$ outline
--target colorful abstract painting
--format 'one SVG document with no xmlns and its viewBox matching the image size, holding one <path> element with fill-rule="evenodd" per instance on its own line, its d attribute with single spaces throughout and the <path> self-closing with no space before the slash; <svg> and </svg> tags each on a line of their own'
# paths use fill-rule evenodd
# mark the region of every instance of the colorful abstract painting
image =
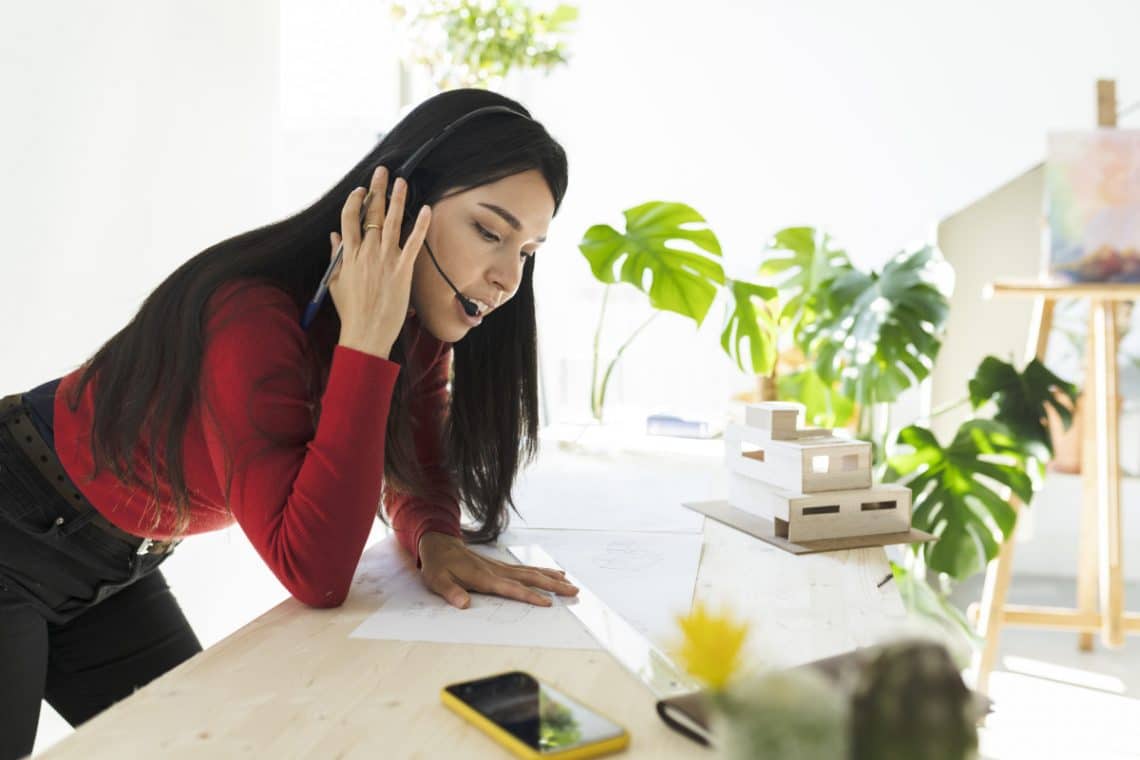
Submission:
<svg viewBox="0 0 1140 760">
<path fill-rule="evenodd" d="M 1053 133 L 1049 135 L 1046 171 L 1046 199 L 1050 271 L 1060 279 L 1087 282 L 1140 282 L 1140 130 L 1105 129 Z"/>
</svg>

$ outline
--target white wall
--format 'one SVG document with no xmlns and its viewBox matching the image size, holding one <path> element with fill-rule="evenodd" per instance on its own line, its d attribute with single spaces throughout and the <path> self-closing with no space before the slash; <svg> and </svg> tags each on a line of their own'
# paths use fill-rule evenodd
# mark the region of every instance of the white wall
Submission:
<svg viewBox="0 0 1140 760">
<path fill-rule="evenodd" d="M 4 294 L 0 301 L 0 394 L 22 391 L 73 369 L 127 322 L 153 287 L 184 261 L 214 242 L 284 215 L 312 199 L 342 174 L 374 142 L 379 108 L 394 108 L 393 61 L 378 53 L 376 12 L 359 3 L 321 3 L 320 11 L 276 1 L 183 3 L 136 1 L 94 4 L 78 2 L 24 4 L 0 28 L 0 89 L 5 95 L 5 117 L 0 124 L 0 216 L 5 242 L 2 254 Z M 288 595 L 236 528 L 184 542 L 163 569 L 201 643 L 208 647 Z M 45 704 L 36 748 L 40 751 L 71 731 Z"/>
<path fill-rule="evenodd" d="M 2 32 L 2 79 L 6 102 L 0 142 L 0 206 L 3 210 L 5 296 L 0 302 L 0 321 L 21 328 L 4 332 L 0 380 L 6 392 L 19 391 L 74 368 L 125 323 L 154 286 L 184 260 L 216 240 L 263 221 L 271 210 L 272 139 L 277 107 L 277 4 L 265 0 L 247 3 L 40 3 L 10 11 Z"/>
<path fill-rule="evenodd" d="M 794 223 L 826 226 L 863 264 L 876 264 L 906 242 L 932 237 L 934 223 L 1042 158 L 1046 129 L 1093 125 L 1095 78 L 1116 76 L 1122 104 L 1140 97 L 1140 49 L 1132 41 L 1140 7 L 1128 2 L 1036 3 L 1023 0 L 944 2 L 738 2 L 711 0 L 697 4 L 640 0 L 623 2 L 584 1 L 571 64 L 532 89 L 528 105 L 569 148 L 572 177 L 566 205 L 539 260 L 545 349 L 551 378 L 567 374 L 577 383 L 555 399 L 585 409 L 590 345 L 601 296 L 575 244 L 589 224 L 621 224 L 620 210 L 654 198 L 688 202 L 709 219 L 729 258 L 748 271 L 771 232 Z M 717 346 L 722 312 L 717 310 L 699 339 L 682 319 L 661 319 L 629 349 L 613 399 L 653 407 L 694 404 L 715 413 L 732 388 L 750 383 L 733 370 Z M 626 287 L 627 314 L 610 304 L 610 336 L 623 339 L 642 320 L 645 297 Z"/>
</svg>

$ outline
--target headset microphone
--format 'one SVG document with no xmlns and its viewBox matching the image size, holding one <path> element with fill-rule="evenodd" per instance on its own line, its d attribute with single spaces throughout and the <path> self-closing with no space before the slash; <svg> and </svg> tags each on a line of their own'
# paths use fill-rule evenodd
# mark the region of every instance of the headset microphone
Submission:
<svg viewBox="0 0 1140 760">
<path fill-rule="evenodd" d="M 454 292 L 464 311 L 469 317 L 473 317 L 477 316 L 479 309 L 478 305 L 473 301 L 465 296 L 453 283 L 444 272 L 440 266 L 430 246 L 425 237 L 424 244 L 435 267 L 448 285 Z"/>
</svg>

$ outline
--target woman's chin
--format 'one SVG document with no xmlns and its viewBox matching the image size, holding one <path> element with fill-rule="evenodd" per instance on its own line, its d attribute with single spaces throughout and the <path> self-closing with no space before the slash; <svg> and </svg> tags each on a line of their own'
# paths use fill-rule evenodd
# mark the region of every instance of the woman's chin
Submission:
<svg viewBox="0 0 1140 760">
<path fill-rule="evenodd" d="M 456 342 L 464 337 L 471 328 L 465 325 L 454 324 L 450 321 L 444 325 L 440 325 L 433 320 L 421 320 L 421 324 L 422 328 L 436 339 L 443 342 L 450 343 Z"/>
</svg>

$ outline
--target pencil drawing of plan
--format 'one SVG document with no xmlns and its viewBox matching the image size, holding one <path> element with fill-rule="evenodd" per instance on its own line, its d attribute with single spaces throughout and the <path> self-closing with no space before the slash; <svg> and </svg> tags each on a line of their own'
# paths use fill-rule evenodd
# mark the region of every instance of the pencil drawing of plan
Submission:
<svg viewBox="0 0 1140 760">
<path fill-rule="evenodd" d="M 392 537 L 387 537 L 365 556 L 354 581 L 353 594 L 367 593 L 378 598 L 381 606 L 350 634 L 350 638 L 358 638 L 576 649 L 598 649 L 597 643 L 555 596 L 553 607 L 542 607 L 486 594 L 470 593 L 471 605 L 465 609 L 454 608 L 424 586 L 414 565 Z M 475 550 L 506 562 L 516 563 L 506 550 L 496 547 L 474 546 Z"/>
</svg>

